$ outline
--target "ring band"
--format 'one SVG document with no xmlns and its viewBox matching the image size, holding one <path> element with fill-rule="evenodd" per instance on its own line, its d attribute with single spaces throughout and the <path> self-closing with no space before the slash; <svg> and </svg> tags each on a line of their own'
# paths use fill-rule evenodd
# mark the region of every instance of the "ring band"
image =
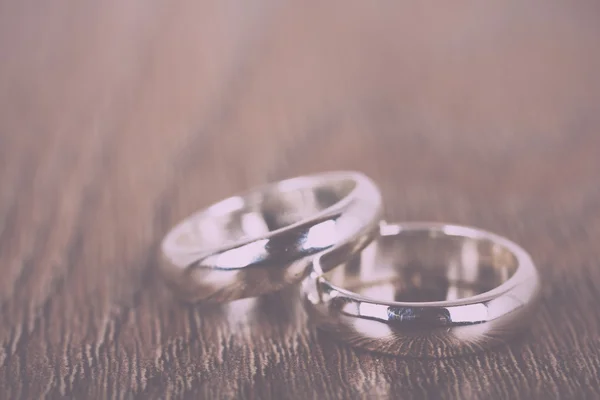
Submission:
<svg viewBox="0 0 600 400">
<path fill-rule="evenodd" d="M 461 226 L 430 223 L 412 223 L 390 224 L 382 223 L 380 236 L 374 243 L 353 259 L 333 268 L 324 253 L 313 260 L 313 270 L 303 283 L 306 310 L 319 328 L 354 346 L 382 353 L 421 358 L 440 358 L 475 352 L 503 342 L 523 327 L 539 299 L 539 277 L 530 256 L 518 245 L 503 237 L 478 229 Z"/>
<path fill-rule="evenodd" d="M 289 179 L 254 189 L 245 194 L 228 198 L 194 214 L 175 226 L 165 237 L 162 243 L 162 251 L 166 260 L 161 267 L 164 277 L 178 295 L 188 301 L 220 302 L 261 295 L 301 281 L 309 271 L 311 256 L 330 250 L 332 262 L 339 264 L 359 252 L 377 236 L 381 214 L 381 194 L 371 179 L 358 172 L 330 172 Z"/>
</svg>

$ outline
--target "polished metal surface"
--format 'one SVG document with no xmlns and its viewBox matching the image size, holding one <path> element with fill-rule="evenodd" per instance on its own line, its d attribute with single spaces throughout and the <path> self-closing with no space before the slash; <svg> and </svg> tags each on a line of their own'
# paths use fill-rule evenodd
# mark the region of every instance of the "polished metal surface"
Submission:
<svg viewBox="0 0 600 400">
<path fill-rule="evenodd" d="M 173 228 L 163 240 L 162 249 L 166 261 L 162 265 L 162 272 L 176 294 L 188 301 L 201 301 L 220 302 L 255 296 L 274 291 L 302 280 L 308 272 L 311 257 L 330 249 L 330 263 L 339 264 L 362 250 L 378 233 L 382 205 L 379 190 L 369 178 L 358 172 L 330 172 L 316 175 L 294 178 L 267 185 L 221 201 L 189 217 Z"/>
<path fill-rule="evenodd" d="M 389 354 L 414 357 L 447 357 L 475 352 L 506 341 L 527 323 L 539 297 L 539 277 L 530 256 L 519 246 L 503 237 L 477 229 L 461 226 L 430 223 L 409 223 L 393 224 L 381 223 L 381 237 L 351 260 L 333 267 L 326 252 L 313 260 L 314 269 L 302 285 L 308 314 L 319 328 L 354 346 Z"/>
</svg>

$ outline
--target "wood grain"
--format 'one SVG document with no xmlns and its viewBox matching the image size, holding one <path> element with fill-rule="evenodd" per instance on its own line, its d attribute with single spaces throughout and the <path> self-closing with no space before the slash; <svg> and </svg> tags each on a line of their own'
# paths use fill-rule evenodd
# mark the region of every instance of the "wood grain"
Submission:
<svg viewBox="0 0 600 400">
<path fill-rule="evenodd" d="M 321 3 L 261 1 L 248 2 L 74 1 L 39 2 L 28 0 L 0 3 L 0 398 L 299 398 L 600 399 L 600 180 L 600 24 L 600 8 L 595 1 L 483 2 L 365 2 Z M 479 226 L 509 236 L 531 251 L 544 279 L 543 303 L 529 333 L 507 346 L 484 354 L 438 361 L 407 360 L 355 351 L 313 330 L 297 303 L 295 290 L 212 308 L 184 306 L 173 299 L 155 272 L 159 241 L 173 223 L 201 206 L 266 181 L 330 169 L 361 169 L 382 185 L 388 219 L 446 221 Z"/>
</svg>

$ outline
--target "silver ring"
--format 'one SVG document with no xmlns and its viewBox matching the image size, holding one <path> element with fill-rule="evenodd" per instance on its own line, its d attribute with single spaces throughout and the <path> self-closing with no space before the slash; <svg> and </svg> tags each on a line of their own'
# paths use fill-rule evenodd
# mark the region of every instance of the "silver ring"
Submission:
<svg viewBox="0 0 600 400">
<path fill-rule="evenodd" d="M 245 194 L 228 198 L 194 214 L 177 225 L 166 235 L 162 243 L 162 251 L 166 261 L 161 268 L 164 276 L 176 293 L 186 300 L 220 302 L 261 295 L 301 281 L 309 271 L 311 257 L 324 251 L 330 250 L 332 262 L 339 263 L 359 252 L 377 236 L 382 205 L 379 190 L 369 178 L 358 172 L 330 172 L 285 180 L 254 189 Z"/>
<path fill-rule="evenodd" d="M 461 226 L 430 223 L 410 223 L 390 224 L 382 223 L 380 237 L 352 260 L 335 267 L 323 262 L 329 256 L 325 253 L 313 259 L 313 271 L 302 284 L 307 312 L 319 328 L 352 345 L 381 353 L 422 358 L 441 358 L 475 352 L 505 341 L 524 326 L 539 299 L 540 287 L 538 273 L 529 255 L 518 245 L 503 237 L 478 229 Z"/>
</svg>

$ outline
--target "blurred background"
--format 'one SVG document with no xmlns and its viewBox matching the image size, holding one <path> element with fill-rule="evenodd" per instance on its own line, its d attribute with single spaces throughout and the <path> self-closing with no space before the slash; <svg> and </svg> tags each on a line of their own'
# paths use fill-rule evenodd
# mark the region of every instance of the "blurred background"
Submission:
<svg viewBox="0 0 600 400">
<path fill-rule="evenodd" d="M 600 233 L 600 109 L 600 5 L 594 1 L 410 2 L 174 1 L 24 1 L 0 1 L 0 380 L 0 391 L 27 397 L 43 393 L 87 396 L 192 394 L 201 389 L 213 394 L 276 393 L 286 387 L 351 395 L 393 393 L 401 382 L 407 393 L 430 395 L 453 392 L 469 397 L 477 387 L 489 396 L 560 393 L 573 397 L 597 381 L 600 316 L 591 307 L 598 298 L 597 238 Z M 447 363 L 436 372 L 448 385 L 430 377 L 432 366 L 410 366 L 425 384 L 393 380 L 407 364 L 379 361 L 327 342 L 325 349 L 303 320 L 283 319 L 284 310 L 268 311 L 260 331 L 246 311 L 222 321 L 222 313 L 183 307 L 172 301 L 154 274 L 160 240 L 171 225 L 198 208 L 263 182 L 332 169 L 362 170 L 380 184 L 389 220 L 432 220 L 475 225 L 509 236 L 531 251 L 545 279 L 544 303 L 529 347 L 459 364 Z M 482 376 L 465 386 L 479 362 L 489 363 Z M 529 378 L 540 382 L 535 390 L 525 385 Z M 542 376 L 536 363 L 552 366 Z M 356 361 L 370 368 L 358 374 Z M 321 373 L 317 382 L 306 370 Z M 347 382 L 364 388 L 354 393 Z M 514 354 L 529 354 L 529 358 L 516 360 Z M 554 320 L 567 321 L 555 330 Z"/>
</svg>

